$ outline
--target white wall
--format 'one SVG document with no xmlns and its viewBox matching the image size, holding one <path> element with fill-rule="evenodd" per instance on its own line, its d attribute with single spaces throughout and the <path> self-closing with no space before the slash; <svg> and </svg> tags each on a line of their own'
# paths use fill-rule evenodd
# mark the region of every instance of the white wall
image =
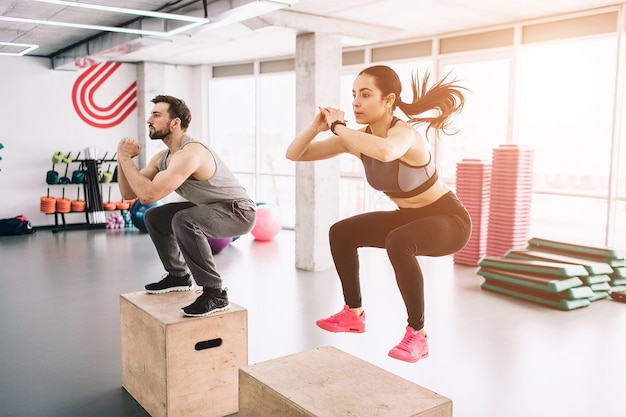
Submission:
<svg viewBox="0 0 626 417">
<path fill-rule="evenodd" d="M 40 213 L 40 197 L 46 195 L 49 187 L 51 196 L 61 197 L 64 187 L 60 185 L 49 186 L 46 182 L 46 172 L 52 169 L 52 154 L 57 151 L 74 155 L 88 147 L 97 147 L 99 158 L 109 151 L 108 157 L 114 155 L 118 140 L 125 136 L 137 138 L 145 119 L 139 120 L 137 108 L 119 125 L 108 128 L 93 127 L 81 119 L 76 112 L 72 103 L 72 89 L 81 72 L 52 70 L 48 68 L 48 59 L 25 57 L 0 57 L 0 119 L 3 125 L 0 140 L 4 147 L 0 152 L 0 219 L 24 214 L 34 226 L 54 225 L 54 216 Z M 205 69 L 163 65 L 163 79 L 155 83 L 147 81 L 151 86 L 138 100 L 148 106 L 147 113 L 151 108 L 150 99 L 156 94 L 171 94 L 184 99 L 190 106 L 193 116 L 193 121 L 188 133 L 200 140 L 208 141 L 202 137 L 206 131 L 206 122 L 203 115 L 208 114 L 203 97 L 206 89 Z M 94 92 L 94 103 L 107 105 L 133 82 L 137 80 L 137 65 L 124 64 Z M 78 184 L 65 185 L 65 196 L 73 199 L 77 197 Z M 70 223 L 84 222 L 85 214 L 66 214 L 66 220 Z M 119 194 L 116 184 L 112 184 L 111 201 L 119 200 Z M 65 172 L 65 164 L 57 164 L 55 169 L 62 177 Z M 80 166 L 76 163 L 69 164 L 68 177 Z M 107 200 L 109 185 L 104 183 L 103 198 Z M 162 147 L 147 150 L 151 155 Z"/>
</svg>

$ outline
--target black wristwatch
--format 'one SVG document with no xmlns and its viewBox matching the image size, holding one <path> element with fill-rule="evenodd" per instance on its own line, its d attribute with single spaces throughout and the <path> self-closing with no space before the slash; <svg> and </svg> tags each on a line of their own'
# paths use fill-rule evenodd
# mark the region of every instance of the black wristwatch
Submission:
<svg viewBox="0 0 626 417">
<path fill-rule="evenodd" d="M 330 129 L 333 134 L 337 135 L 337 133 L 335 131 L 335 129 L 337 125 L 341 125 L 346 126 L 346 122 L 341 120 L 336 120 L 332 122 L 330 126 Z"/>
</svg>

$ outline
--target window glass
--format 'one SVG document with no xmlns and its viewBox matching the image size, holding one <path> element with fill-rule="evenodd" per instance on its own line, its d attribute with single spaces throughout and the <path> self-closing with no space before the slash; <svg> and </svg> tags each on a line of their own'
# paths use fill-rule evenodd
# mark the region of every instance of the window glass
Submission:
<svg viewBox="0 0 626 417">
<path fill-rule="evenodd" d="M 570 193 L 582 193 L 599 196 L 607 196 L 612 131 L 614 87 L 616 62 L 616 37 L 600 37 L 596 38 L 569 40 L 563 43 L 535 44 L 522 48 L 520 55 L 520 87 L 518 91 L 519 142 L 534 149 L 534 190 L 562 191 Z"/>
<path fill-rule="evenodd" d="M 616 205 L 615 228 L 614 227 L 615 232 L 613 237 L 613 241 L 609 242 L 609 245 L 619 248 L 626 248 L 626 201 L 618 201 Z M 622 184 L 624 180 L 622 176 Z"/>
<path fill-rule="evenodd" d="M 256 150 L 255 141 L 256 118 L 255 103 L 255 81 L 253 77 L 239 77 L 235 78 L 217 78 L 212 81 L 212 134 L 215 149 L 228 165 L 232 171 L 250 173 L 255 172 L 255 154 Z"/>
<path fill-rule="evenodd" d="M 286 174 L 295 175 L 295 164 L 284 156 L 286 149 L 296 134 L 295 72 L 259 76 L 259 122 L 261 142 L 260 162 L 262 174 Z"/>
<path fill-rule="evenodd" d="M 296 208 L 295 195 L 295 176 L 261 175 L 260 178 L 261 183 L 259 201 L 274 205 L 279 208 L 281 215 L 281 220 L 283 227 L 291 228 L 295 228 L 295 212 Z"/>
<path fill-rule="evenodd" d="M 542 238 L 589 246 L 603 246 L 605 243 L 604 239 L 605 235 L 607 202 L 603 199 L 593 199 L 582 197 L 540 194 L 532 194 L 530 237 Z"/>
<path fill-rule="evenodd" d="M 246 174 L 234 172 L 235 177 L 239 180 L 240 184 L 245 188 L 248 194 L 253 200 L 258 201 L 256 193 L 256 176 L 253 174 Z"/>
<path fill-rule="evenodd" d="M 510 60 L 506 58 L 480 60 L 472 62 L 449 64 L 442 67 L 442 76 L 447 75 L 449 80 L 457 79 L 458 84 L 468 89 L 465 93 L 466 102 L 463 109 L 451 123 L 451 128 L 458 133 L 450 135 L 441 134 L 436 148 L 440 175 L 449 182 L 454 182 L 456 175 L 456 164 L 464 159 L 472 159 L 491 160 L 493 149 L 507 142 L 507 128 L 509 120 L 508 116 Z"/>
<path fill-rule="evenodd" d="M 347 124 L 350 128 L 357 129 L 363 127 L 356 123 L 352 107 L 352 100 L 353 102 L 352 91 L 353 83 L 360 69 L 355 69 L 342 75 L 340 82 L 340 109 L 344 111 Z M 361 160 L 350 154 L 343 154 L 339 156 L 340 160 L 340 172 L 347 174 L 353 174 L 362 175 L 362 169 Z"/>
<path fill-rule="evenodd" d="M 366 193 L 365 184 L 362 178 L 354 177 L 353 178 L 347 177 L 342 177 L 340 181 L 340 190 L 339 213 L 341 219 L 358 214 L 363 213 L 364 211 L 365 197 Z"/>
</svg>

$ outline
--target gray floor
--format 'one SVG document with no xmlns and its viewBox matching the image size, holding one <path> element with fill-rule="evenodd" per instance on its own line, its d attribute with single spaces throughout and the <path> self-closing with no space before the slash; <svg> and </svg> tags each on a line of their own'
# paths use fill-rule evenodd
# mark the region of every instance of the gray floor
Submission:
<svg viewBox="0 0 626 417">
<path fill-rule="evenodd" d="M 406 316 L 384 251 L 364 248 L 361 253 L 364 303 L 368 316 L 368 331 L 364 334 L 330 334 L 314 326 L 315 319 L 337 312 L 342 306 L 339 283 L 333 270 L 315 273 L 294 269 L 294 233 L 283 230 L 273 242 L 256 242 L 248 235 L 240 238 L 216 257 L 232 301 L 249 309 L 249 364 L 327 345 L 331 345 L 452 399 L 455 417 L 626 416 L 626 306 L 608 299 L 594 302 L 591 306 L 566 313 L 479 289 L 483 279 L 475 274 L 477 268 L 455 265 L 451 257 L 419 259 L 426 273 L 427 324 L 431 349 L 430 357 L 414 365 L 387 358 L 387 351 L 403 337 Z M 99 230 L 52 233 L 44 229 L 31 236 L 0 237 L 0 416 L 47 417 L 148 416 L 144 409 L 122 388 L 119 328 L 119 294 L 141 290 L 144 284 L 159 278 L 163 271 L 147 234 L 126 230 L 116 231 Z"/>
</svg>

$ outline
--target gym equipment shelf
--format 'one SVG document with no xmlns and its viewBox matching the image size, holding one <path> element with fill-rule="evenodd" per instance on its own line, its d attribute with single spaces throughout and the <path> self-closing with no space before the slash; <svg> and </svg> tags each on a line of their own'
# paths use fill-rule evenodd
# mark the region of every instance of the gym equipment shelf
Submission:
<svg viewBox="0 0 626 417">
<path fill-rule="evenodd" d="M 61 212 L 57 210 L 53 212 L 46 212 L 47 215 L 54 215 L 55 220 L 52 232 L 76 230 L 94 229 L 106 227 L 106 219 L 100 187 L 102 183 L 115 182 L 116 180 L 115 176 L 108 171 L 101 178 L 100 173 L 100 165 L 104 163 L 112 164 L 117 162 L 115 158 L 106 159 L 106 155 L 101 159 L 92 159 L 88 158 L 80 159 L 75 159 L 68 163 L 79 163 L 81 167 L 76 171 L 84 173 L 84 179 L 80 182 L 68 182 L 52 184 L 47 184 L 56 187 L 69 185 L 73 184 L 78 186 L 82 185 L 86 203 L 84 211 L 75 211 Z M 65 214 L 81 214 L 85 214 L 85 221 L 80 223 L 66 223 Z M 67 178 L 67 171 L 68 167 L 66 166 L 65 178 Z M 108 180 L 103 182 L 102 179 Z"/>
</svg>

